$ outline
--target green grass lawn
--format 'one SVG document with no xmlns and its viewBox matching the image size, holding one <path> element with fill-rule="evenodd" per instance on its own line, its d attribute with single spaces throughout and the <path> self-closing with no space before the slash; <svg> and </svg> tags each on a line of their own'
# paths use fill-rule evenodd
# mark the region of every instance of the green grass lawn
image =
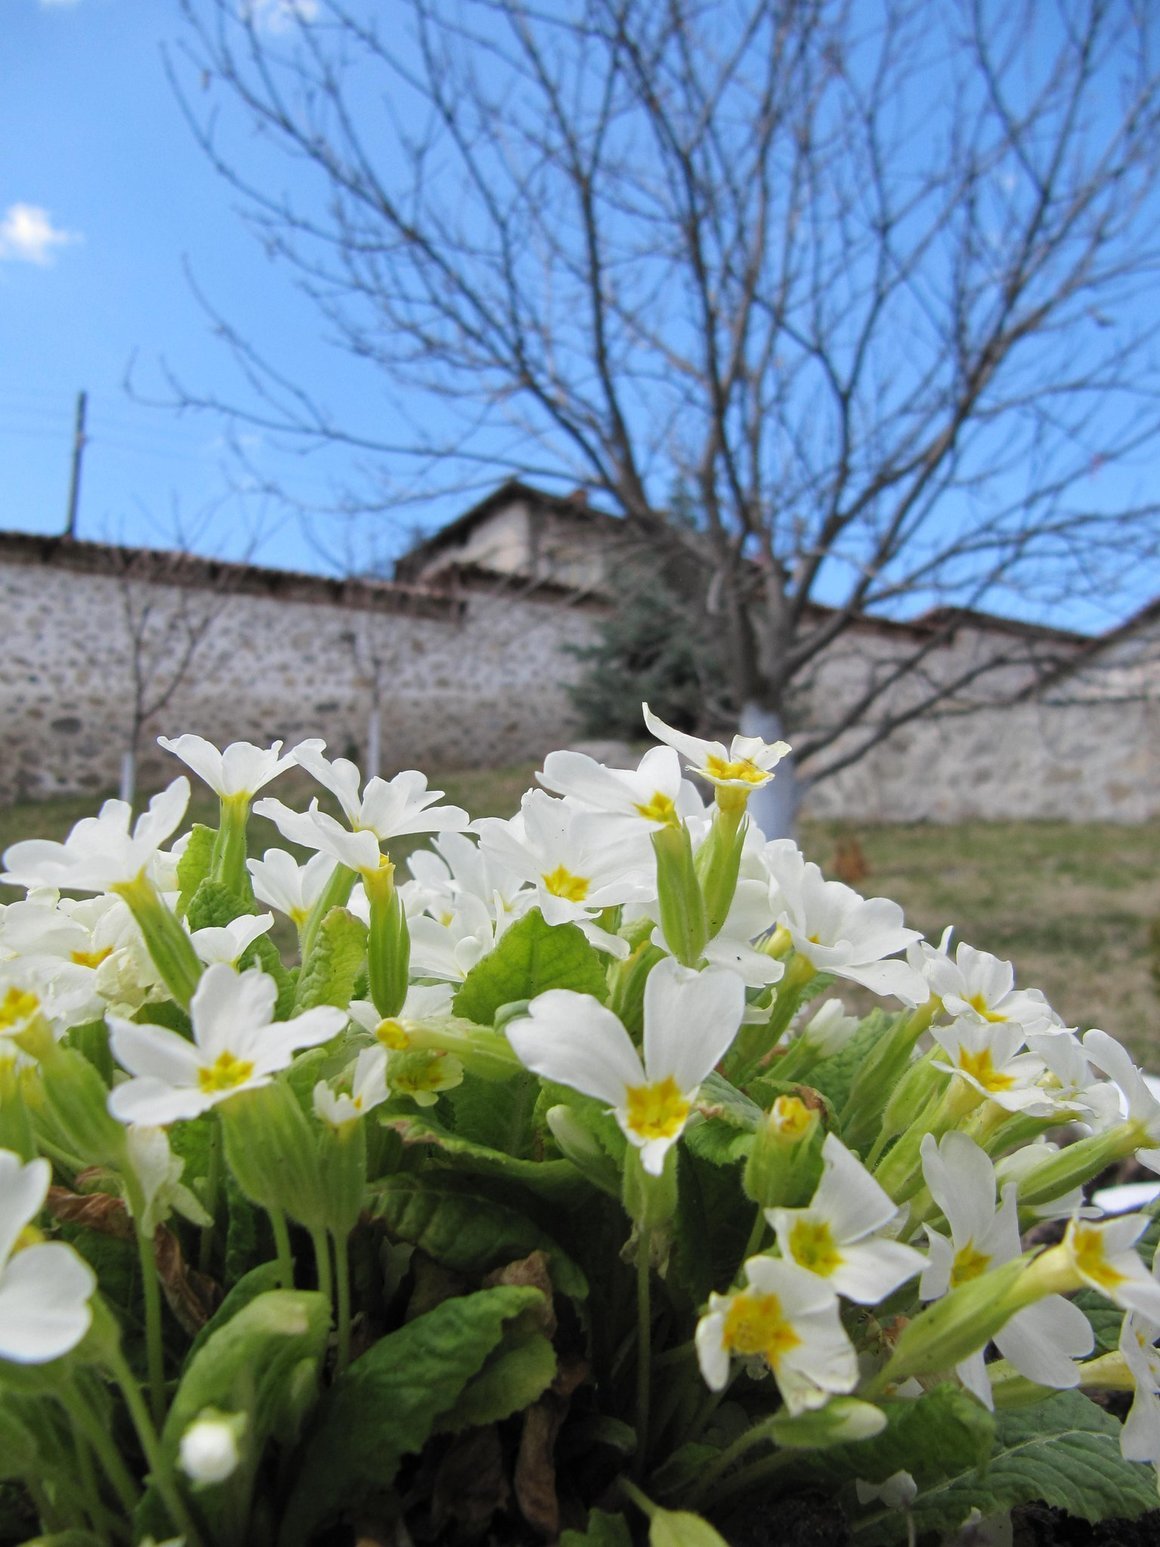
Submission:
<svg viewBox="0 0 1160 1547">
<path fill-rule="evenodd" d="M 1137 826 L 1021 822 L 998 824 L 875 826 L 808 822 L 800 835 L 804 851 L 831 875 L 839 841 L 856 837 L 867 871 L 854 885 L 865 894 L 892 897 L 904 906 L 908 922 L 936 941 L 946 923 L 954 924 L 957 937 L 1015 962 L 1019 985 L 1040 987 L 1069 1024 L 1101 1026 L 1127 1043 L 1138 1059 L 1160 1072 L 1160 1004 L 1149 951 L 1149 929 L 1160 913 L 1160 821 Z M 474 815 L 511 815 L 531 777 L 523 767 L 478 771 L 451 771 L 431 778 L 450 800 Z M 32 836 L 63 837 L 77 819 L 96 810 L 93 800 L 83 797 L 0 808 L 0 851 L 19 839 Z M 279 782 L 278 796 L 295 805 L 308 799 L 309 789 Z M 193 810 L 195 819 L 214 822 L 215 802 L 197 795 Z M 254 822 L 255 849 L 280 841 L 273 829 Z M 16 895 L 0 887 L 0 900 Z"/>
</svg>

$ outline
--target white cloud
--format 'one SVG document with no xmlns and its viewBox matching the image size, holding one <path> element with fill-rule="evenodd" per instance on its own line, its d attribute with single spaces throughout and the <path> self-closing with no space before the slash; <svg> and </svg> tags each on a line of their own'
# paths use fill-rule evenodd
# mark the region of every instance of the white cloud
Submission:
<svg viewBox="0 0 1160 1547">
<path fill-rule="evenodd" d="M 41 207 L 23 203 L 14 203 L 8 207 L 0 221 L 0 260 L 21 261 L 46 266 L 52 262 L 57 247 L 73 244 L 81 240 L 81 235 L 54 227 L 48 211 Z"/>
<path fill-rule="evenodd" d="M 272 33 L 285 33 L 300 24 L 308 24 L 317 19 L 319 9 L 318 0 L 242 0 L 241 10 L 242 18 L 259 29 Z M 54 4 L 62 0 L 53 0 Z"/>
</svg>

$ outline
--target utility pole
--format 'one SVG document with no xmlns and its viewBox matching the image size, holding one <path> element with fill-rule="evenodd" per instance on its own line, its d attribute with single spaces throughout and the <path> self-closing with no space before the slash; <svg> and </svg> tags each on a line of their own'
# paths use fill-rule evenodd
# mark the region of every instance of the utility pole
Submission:
<svg viewBox="0 0 1160 1547">
<path fill-rule="evenodd" d="M 85 424 L 87 401 L 87 392 L 81 391 L 77 395 L 75 425 L 71 469 L 67 521 L 64 536 L 69 539 L 75 539 L 81 468 L 83 452 L 86 443 Z"/>
</svg>

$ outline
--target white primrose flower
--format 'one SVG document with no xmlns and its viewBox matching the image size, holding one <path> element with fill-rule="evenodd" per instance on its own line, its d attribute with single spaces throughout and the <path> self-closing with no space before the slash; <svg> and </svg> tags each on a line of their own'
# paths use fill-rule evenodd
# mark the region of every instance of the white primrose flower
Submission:
<svg viewBox="0 0 1160 1547">
<path fill-rule="evenodd" d="M 841 1000 L 831 999 L 821 1004 L 797 1032 L 796 1040 L 807 1044 L 824 1057 L 837 1053 L 850 1042 L 862 1024 L 857 1017 L 848 1014 Z"/>
<path fill-rule="evenodd" d="M 1039 990 L 1015 990 L 1012 964 L 960 941 L 953 960 L 945 952 L 935 953 L 929 958 L 927 975 L 933 992 L 941 999 L 946 1013 L 952 1018 L 974 1019 L 989 1024 L 1010 1023 L 1021 1027 L 1024 1036 L 1062 1029 L 1062 1023 Z"/>
<path fill-rule="evenodd" d="M 1150 1223 L 1149 1217 L 1141 1215 L 1121 1215 L 1101 1222 L 1094 1222 L 1073 1218 L 1069 1224 L 1060 1248 L 1068 1259 L 1071 1267 L 1085 1283 L 1126 1311 L 1133 1311 L 1160 1323 L 1160 1283 L 1145 1267 L 1134 1247 Z"/>
<path fill-rule="evenodd" d="M 931 1035 L 947 1056 L 947 1061 L 936 1061 L 934 1067 L 961 1078 L 982 1095 L 1009 1111 L 1021 1111 L 1033 1116 L 1051 1116 L 1059 1104 L 1037 1083 L 1046 1071 L 1043 1061 L 1034 1055 L 1017 1051 L 1025 1044 L 1022 1028 L 1016 1023 L 990 1023 L 979 1020 L 959 1018 L 947 1026 L 932 1026 Z"/>
<path fill-rule="evenodd" d="M 298 929 L 302 928 L 333 875 L 338 860 L 332 855 L 318 851 L 301 867 L 286 850 L 270 848 L 266 850 L 261 860 L 249 859 L 247 863 L 256 898 L 289 918 Z"/>
<path fill-rule="evenodd" d="M 930 994 L 922 974 L 906 961 L 884 960 L 919 939 L 919 932 L 905 927 L 900 906 L 885 898 L 866 899 L 842 882 L 827 881 L 816 864 L 806 861 L 792 838 L 768 842 L 761 853 L 770 879 L 770 905 L 774 920 L 788 931 L 796 952 L 820 973 L 832 974 L 861 984 L 880 996 L 894 996 L 911 1006 L 925 1003 Z"/>
<path fill-rule="evenodd" d="M 676 750 L 668 746 L 649 749 L 635 770 L 612 769 L 577 751 L 551 751 L 536 778 L 544 787 L 586 809 L 642 826 L 645 833 L 676 824 L 683 815 L 699 815 L 703 808 L 699 796 L 683 778 Z"/>
<path fill-rule="evenodd" d="M 721 742 L 698 738 L 671 727 L 652 713 L 646 703 L 642 705 L 643 716 L 647 727 L 656 739 L 673 748 L 685 758 L 692 771 L 716 786 L 750 791 L 766 784 L 774 777 L 773 768 L 792 750 L 786 742 L 767 743 L 756 737 L 734 735 L 728 748 Z"/>
<path fill-rule="evenodd" d="M 859 1304 L 877 1304 L 926 1266 L 926 1258 L 913 1247 L 881 1235 L 899 1220 L 899 1208 L 842 1142 L 830 1132 L 822 1143 L 823 1173 L 809 1206 L 802 1208 L 766 1208 L 765 1215 L 776 1234 L 782 1257 L 827 1280 L 834 1292 Z"/>
<path fill-rule="evenodd" d="M 602 909 L 641 899 L 650 901 L 655 894 L 653 852 L 626 845 L 597 814 L 578 810 L 539 791 L 530 791 L 523 799 L 520 812 L 510 821 L 485 817 L 475 823 L 485 855 L 495 854 L 512 872 L 535 887 L 535 894 L 525 894 L 525 906 L 538 905 L 549 924 L 577 923 L 595 946 L 620 957 L 629 954 L 627 942 L 600 929 L 593 920 Z"/>
<path fill-rule="evenodd" d="M 1047 1070 L 1040 1083 L 1062 1111 L 1102 1132 L 1121 1116 L 1120 1096 L 1115 1083 L 1098 1077 L 1079 1039 L 1068 1029 L 1047 1034 L 1028 1035 L 1028 1045 L 1031 1051 L 1043 1060 Z"/>
<path fill-rule="evenodd" d="M 158 1227 L 173 1211 L 199 1226 L 210 1226 L 214 1222 L 192 1191 L 181 1182 L 185 1161 L 173 1154 L 165 1128 L 130 1125 L 126 1135 L 129 1161 L 143 1194 L 144 1208 L 140 1226 L 150 1240 Z"/>
<path fill-rule="evenodd" d="M 60 1358 L 81 1342 L 91 1324 L 90 1298 L 97 1286 L 92 1270 L 71 1247 L 59 1242 L 40 1242 L 32 1223 L 44 1204 L 52 1176 L 49 1162 L 39 1158 L 26 1164 L 12 1151 L 0 1150 L 0 1359 L 22 1364 L 39 1364 Z"/>
<path fill-rule="evenodd" d="M 161 847 L 180 823 L 189 800 L 190 786 L 186 776 L 180 776 L 151 800 L 130 831 L 132 808 L 126 801 L 106 800 L 97 817 L 84 818 L 74 826 L 64 843 L 41 839 L 27 839 L 10 847 L 4 856 L 5 872 L 0 880 L 29 889 L 46 886 L 60 890 L 101 893 L 132 882 L 156 863 Z"/>
<path fill-rule="evenodd" d="M 458 906 L 472 902 L 481 903 L 497 921 L 519 912 L 519 895 L 525 884 L 520 875 L 507 866 L 494 851 L 485 851 L 473 837 L 453 830 L 435 836 L 431 848 L 415 851 L 406 862 L 412 878 L 399 887 L 408 918 L 426 913 L 447 925 Z"/>
<path fill-rule="evenodd" d="M 925 1181 L 951 1232 L 950 1240 L 927 1225 L 930 1260 L 919 1285 L 921 1298 L 929 1301 L 1022 1255 L 1015 1183 L 1004 1185 L 1001 1204 L 996 1210 L 995 1170 L 989 1156 L 965 1134 L 952 1130 L 937 1143 L 929 1133 L 923 1140 L 921 1153 Z M 1090 1353 L 1094 1341 L 1091 1326 L 1079 1308 L 1059 1294 L 1050 1294 L 1013 1315 L 993 1339 L 1002 1354 L 1027 1379 L 1055 1389 L 1076 1386 L 1081 1375 L 1073 1360 Z M 994 1405 L 982 1348 L 956 1367 L 962 1383 L 989 1407 Z"/>
<path fill-rule="evenodd" d="M 480 959 L 494 948 L 510 920 L 510 915 L 503 914 L 497 919 L 480 898 L 465 895 L 457 899 L 453 908 L 436 919 L 424 913 L 408 916 L 411 951 L 411 970 L 414 975 L 437 978 L 452 982 L 461 982 Z"/>
<path fill-rule="evenodd" d="M 453 990 L 449 983 L 423 984 L 413 982 L 408 989 L 403 1005 L 396 1016 L 383 1018 L 371 1000 L 354 1000 L 349 1007 L 349 1016 L 354 1022 L 372 1035 L 383 1048 L 393 1051 L 407 1050 L 411 1045 L 411 1037 L 417 1030 L 451 1016 Z"/>
<path fill-rule="evenodd" d="M 460 807 L 435 805 L 444 792 L 428 789 L 426 776 L 417 770 L 405 770 L 389 780 L 370 778 L 360 796 L 359 789 L 361 776 L 356 766 L 347 759 L 326 760 L 316 743 L 302 743 L 297 750 L 297 762 L 335 796 L 349 824 L 348 828 L 318 808 L 317 798 L 306 812 L 297 812 L 270 796 L 254 804 L 255 812 L 272 820 L 284 837 L 307 848 L 324 851 L 357 872 L 376 872 L 381 858 L 380 845 L 400 836 L 466 828 L 469 818 Z"/>
<path fill-rule="evenodd" d="M 19 1036 L 38 1018 L 48 1025 L 55 1040 L 60 1040 L 70 1028 L 100 1015 L 104 1007 L 100 1000 L 95 1001 L 87 986 L 41 972 L 30 971 L 22 961 L 0 962 L 0 1043 Z"/>
<path fill-rule="evenodd" d="M 643 1062 L 620 1020 L 591 996 L 557 989 L 537 996 L 529 1005 L 528 1016 L 507 1026 L 507 1038 L 522 1063 L 541 1076 L 606 1101 L 629 1142 L 639 1149 L 644 1170 L 660 1176 L 668 1150 L 676 1143 L 690 1115 L 699 1086 L 730 1046 L 739 1026 L 744 1005 L 745 986 L 736 975 L 713 967 L 699 973 L 667 958 L 653 967 L 644 989 Z"/>
<path fill-rule="evenodd" d="M 352 1067 L 350 1092 L 336 1091 L 325 1081 L 318 1081 L 313 1090 L 313 1108 L 317 1116 L 332 1128 L 339 1129 L 362 1118 L 368 1112 L 386 1100 L 390 1093 L 388 1083 L 388 1053 L 383 1046 L 362 1049 Z"/>
<path fill-rule="evenodd" d="M 766 988 L 779 981 L 785 974 L 784 962 L 754 947 L 752 941 L 768 930 L 768 886 L 749 879 L 739 879 L 728 912 L 718 932 L 705 943 L 702 954 L 707 964 L 728 969 L 738 974 L 749 988 Z M 651 943 L 673 955 L 672 948 L 659 923 L 651 934 Z M 762 1012 L 754 1012 L 759 1020 Z M 652 911 L 658 911 L 654 901 Z"/>
<path fill-rule="evenodd" d="M 841 1325 L 838 1300 L 824 1280 L 789 1261 L 759 1255 L 744 1263 L 747 1287 L 729 1295 L 711 1294 L 706 1312 L 697 1323 L 695 1343 L 702 1376 L 711 1390 L 721 1392 L 728 1382 L 731 1358 L 760 1359 L 772 1371 L 789 1412 L 794 1415 L 824 1405 L 830 1395 L 851 1392 L 858 1381 L 857 1355 Z"/>
<path fill-rule="evenodd" d="M 195 1117 L 240 1092 L 269 1084 L 275 1072 L 289 1065 L 296 1050 L 326 1042 L 346 1025 L 346 1011 L 323 1005 L 285 1022 L 272 1021 L 278 985 L 257 969 L 240 974 L 224 962 L 209 966 L 199 982 L 190 1006 L 193 1041 L 163 1027 L 109 1018 L 113 1055 L 134 1078 L 114 1087 L 109 1097 L 109 1109 L 122 1123 L 161 1126 Z"/>
<path fill-rule="evenodd" d="M 157 738 L 159 745 L 179 758 L 222 799 L 249 798 L 286 769 L 296 764 L 298 750 L 307 747 L 320 749 L 326 743 L 316 740 L 302 743 L 281 756 L 282 740 L 277 740 L 267 749 L 248 742 L 235 742 L 220 750 L 206 739 L 194 734 L 184 734 L 174 739 L 161 736 Z"/>
<path fill-rule="evenodd" d="M 242 915 L 223 926 L 210 926 L 191 932 L 191 941 L 200 960 L 208 965 L 223 963 L 234 966 L 254 942 L 272 928 L 274 922 L 273 913 L 259 915 Z"/>
<path fill-rule="evenodd" d="M 872 1502 L 880 1502 L 892 1510 L 905 1509 L 917 1498 L 918 1487 L 915 1478 L 906 1470 L 898 1470 L 878 1485 L 861 1479 L 855 1479 L 856 1494 L 860 1504 L 865 1505 Z"/>
<path fill-rule="evenodd" d="M 1149 1142 L 1149 1147 L 1138 1150 L 1134 1158 L 1148 1169 L 1160 1174 L 1160 1105 L 1142 1072 L 1136 1067 L 1123 1046 L 1101 1029 L 1091 1029 L 1082 1039 L 1083 1050 L 1091 1062 L 1114 1082 L 1122 1096 L 1122 1109 L 1127 1120 L 1138 1126 L 1141 1142 Z"/>
</svg>

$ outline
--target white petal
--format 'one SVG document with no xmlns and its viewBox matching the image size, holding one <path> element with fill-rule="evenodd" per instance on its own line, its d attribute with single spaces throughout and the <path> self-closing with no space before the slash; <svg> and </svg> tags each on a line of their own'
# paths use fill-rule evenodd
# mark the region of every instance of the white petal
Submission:
<svg viewBox="0 0 1160 1547">
<path fill-rule="evenodd" d="M 728 1049 L 736 1034 L 745 1006 L 745 987 L 740 977 L 724 968 L 708 968 L 699 973 L 667 957 L 654 967 L 647 980 L 644 993 L 644 1064 L 650 1081 L 659 1081 L 671 1074 L 681 1092 L 694 1091 Z"/>
<path fill-rule="evenodd" d="M 243 1035 L 270 1024 L 278 992 L 276 982 L 258 969 L 240 973 L 227 963 L 218 963 L 208 967 L 197 985 L 190 1007 L 194 1038 L 211 1062 L 219 1053 L 226 1051 L 237 1054 Z"/>
<path fill-rule="evenodd" d="M 523 1064 L 543 1077 L 604 1100 L 615 1108 L 624 1105 L 626 1089 L 646 1084 L 645 1072 L 628 1035 L 618 1018 L 592 997 L 567 990 L 552 990 L 535 998 L 529 1006 L 528 1017 L 514 1022 L 505 1029 L 509 1042 Z"/>
<path fill-rule="evenodd" d="M 898 1207 L 849 1149 L 834 1134 L 828 1133 L 824 1141 L 822 1151 L 824 1169 L 810 1208 L 824 1215 L 834 1231 L 836 1239 L 842 1242 L 858 1241 L 880 1229 L 897 1216 Z"/>
<path fill-rule="evenodd" d="M 1026 1378 L 1038 1384 L 1063 1389 L 1078 1385 L 1079 1371 L 1071 1357 L 1082 1357 L 1090 1353 L 1094 1345 L 1093 1330 L 1081 1309 L 1061 1296 L 1051 1295 L 1017 1313 L 993 1338 L 1002 1355 Z"/>
<path fill-rule="evenodd" d="M 114 1087 L 108 1098 L 108 1111 L 121 1122 L 158 1127 L 197 1117 L 213 1105 L 213 1100 L 196 1086 L 175 1087 L 150 1075 L 144 1075 Z"/>
<path fill-rule="evenodd" d="M 926 1258 L 914 1248 L 893 1240 L 878 1239 L 841 1247 L 842 1264 L 830 1277 L 829 1281 L 838 1293 L 859 1304 L 871 1305 L 879 1303 L 906 1281 L 921 1272 L 926 1267 Z"/>
<path fill-rule="evenodd" d="M 59 1242 L 32 1246 L 17 1254 L 0 1276 L 0 1357 L 19 1363 L 40 1363 L 61 1357 L 81 1342 L 92 1320 L 88 1300 L 96 1286 L 95 1274 L 73 1249 Z"/>
<path fill-rule="evenodd" d="M 46 1159 L 37 1159 L 26 1164 L 13 1152 L 0 1149 L 0 1265 L 7 1261 L 17 1238 L 42 1207 L 51 1181 L 51 1166 Z"/>
<path fill-rule="evenodd" d="M 166 1085 L 178 1087 L 196 1086 L 202 1061 L 194 1045 L 171 1029 L 157 1025 L 131 1022 L 109 1015 L 111 1049 L 118 1063 L 131 1074 L 151 1076 Z"/>
</svg>

